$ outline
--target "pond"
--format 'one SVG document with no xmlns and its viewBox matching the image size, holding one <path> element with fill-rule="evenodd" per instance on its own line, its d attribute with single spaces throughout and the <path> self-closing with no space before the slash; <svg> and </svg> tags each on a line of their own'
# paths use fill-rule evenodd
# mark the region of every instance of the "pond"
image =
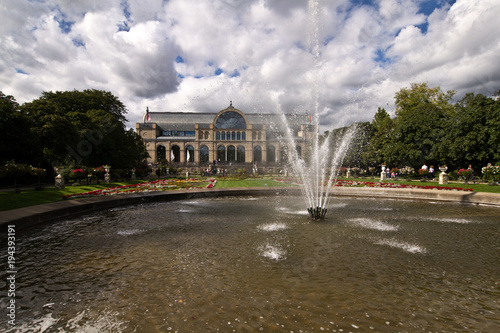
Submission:
<svg viewBox="0 0 500 333">
<path fill-rule="evenodd" d="M 17 297 L 16 332 L 87 332 L 91 331 L 152 332 L 260 332 L 382 332 L 500 332 L 500 208 L 433 202 L 348 198 L 332 198 L 326 221 L 311 222 L 299 198 L 220 197 L 211 199 L 198 199 L 140 205 L 100 212 L 17 232 L 18 270 L 16 278 Z M 2 262 L 6 262 L 5 251 L 1 251 Z M 5 274 L 0 284 L 6 286 Z M 2 307 L 8 303 L 4 297 Z"/>
</svg>

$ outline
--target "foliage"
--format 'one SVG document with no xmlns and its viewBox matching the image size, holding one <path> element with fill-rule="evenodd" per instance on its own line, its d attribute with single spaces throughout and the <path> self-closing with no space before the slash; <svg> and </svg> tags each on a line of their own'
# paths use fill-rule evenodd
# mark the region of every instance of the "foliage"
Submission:
<svg viewBox="0 0 500 333">
<path fill-rule="evenodd" d="M 495 166 L 490 163 L 488 163 L 488 165 L 482 168 L 482 173 L 484 176 L 484 178 L 489 180 L 494 181 L 498 180 L 500 177 L 500 165 L 497 165 Z"/>
<path fill-rule="evenodd" d="M 13 96 L 6 96 L 0 91 L 0 163 L 4 163 L 10 160 L 14 160 L 25 163 L 38 164 L 30 158 L 39 152 L 36 137 L 30 133 L 29 129 L 31 125 L 29 121 L 21 110 L 18 104 Z"/>
<path fill-rule="evenodd" d="M 391 155 L 395 160 L 399 164 L 409 165 L 415 168 L 422 164 L 426 161 L 432 164 L 437 164 L 446 158 L 443 153 L 445 147 L 443 140 L 446 131 L 447 120 L 454 116 L 454 107 L 449 103 L 454 94 L 454 91 L 442 92 L 439 87 L 432 88 L 428 87 L 426 83 L 417 84 L 413 83 L 410 88 L 403 88 L 395 95 L 396 117 L 394 123 L 394 131 L 391 137 Z"/>
<path fill-rule="evenodd" d="M 13 160 L 11 160 L 6 162 L 0 166 L 0 178 L 6 178 L 14 180 L 14 185 L 16 192 L 19 192 L 17 180 L 20 178 L 27 175 L 33 175 L 37 176 L 39 181 L 41 176 L 45 173 L 45 169 L 40 168 L 29 165 L 22 163 L 17 163 Z"/>
<path fill-rule="evenodd" d="M 500 161 L 500 152 L 498 148 L 500 145 L 500 100 L 487 97 L 481 94 L 475 95 L 470 93 L 455 104 L 456 111 L 455 116 L 450 122 L 447 129 L 447 134 L 445 138 L 448 148 L 447 160 L 452 162 L 455 165 L 463 165 L 472 164 L 474 168 L 478 169 L 489 161 Z"/>
<path fill-rule="evenodd" d="M 426 169 L 419 169 L 418 172 L 418 174 L 425 177 L 429 175 L 429 171 Z"/>
<path fill-rule="evenodd" d="M 394 159 L 391 150 L 391 137 L 393 130 L 394 122 L 384 108 L 379 107 L 372 122 L 371 121 L 372 134 L 369 140 L 368 146 L 363 155 L 363 159 L 367 165 L 380 165 L 386 162 L 389 163 L 394 164 Z"/>
<path fill-rule="evenodd" d="M 93 178 L 94 177 L 98 180 L 104 179 L 105 171 L 104 167 L 101 166 L 96 168 L 92 171 Z"/>
<path fill-rule="evenodd" d="M 481 95 L 467 94 L 455 104 L 450 103 L 455 91 L 444 92 L 438 87 L 430 87 L 425 83 L 414 83 L 408 88 L 403 88 L 395 94 L 396 115 L 392 119 L 385 109 L 379 107 L 371 123 L 366 126 L 362 138 L 364 147 L 357 147 L 348 154 L 358 155 L 358 158 L 345 158 L 343 166 L 367 168 L 384 164 L 393 165 L 401 170 L 401 175 L 406 177 L 414 175 L 414 171 L 405 173 L 403 166 L 416 170 L 425 162 L 430 165 L 443 165 L 447 163 L 451 169 L 470 164 L 477 170 L 491 161 L 500 163 L 500 90 L 494 98 Z M 336 138 L 348 128 L 341 128 L 330 132 L 331 147 L 338 145 Z"/>
<path fill-rule="evenodd" d="M 19 107 L 14 99 L 0 93 L 1 106 L 0 117 L 3 124 L 14 123 L 18 117 L 23 122 L 20 130 L 14 126 L 2 128 L 4 136 L 8 138 L 30 139 L 30 143 L 24 145 L 29 149 L 23 149 L 16 147 L 7 150 L 2 156 L 20 156 L 20 152 L 27 151 L 28 157 L 22 156 L 22 160 L 33 164 L 54 165 L 68 165 L 91 166 L 108 164 L 118 168 L 132 169 L 148 156 L 143 140 L 131 129 L 125 129 L 125 115 L 127 111 L 124 105 L 114 95 L 109 92 L 93 89 L 83 91 L 43 92 L 41 97 Z M 18 141 L 10 139 L 13 143 Z"/>
<path fill-rule="evenodd" d="M 469 169 L 465 169 L 461 168 L 457 173 L 458 176 L 463 179 L 466 180 L 470 179 L 473 173 L 473 171 Z"/>
</svg>

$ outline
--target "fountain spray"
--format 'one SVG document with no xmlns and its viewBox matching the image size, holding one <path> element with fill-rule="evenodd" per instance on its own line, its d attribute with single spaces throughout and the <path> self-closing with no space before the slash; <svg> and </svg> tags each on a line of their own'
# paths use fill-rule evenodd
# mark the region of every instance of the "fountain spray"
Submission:
<svg viewBox="0 0 500 333">
<path fill-rule="evenodd" d="M 355 126 L 351 127 L 344 135 L 334 152 L 330 153 L 329 139 L 327 136 L 320 145 L 319 122 L 319 94 L 320 54 L 319 21 L 319 15 L 320 11 L 319 0 L 309 0 L 308 7 L 308 16 L 310 52 L 314 59 L 310 85 L 312 94 L 310 98 L 312 115 L 310 116 L 313 136 L 311 141 L 311 154 L 308 164 L 301 158 L 295 148 L 297 145 L 290 125 L 278 102 L 279 113 L 282 117 L 282 122 L 286 124 L 283 138 L 289 154 L 289 161 L 293 174 L 297 177 L 302 194 L 306 201 L 308 213 L 313 220 L 323 220 L 326 214 L 331 192 L 337 182 L 338 170 L 343 161 L 352 138 L 356 130 Z"/>
</svg>

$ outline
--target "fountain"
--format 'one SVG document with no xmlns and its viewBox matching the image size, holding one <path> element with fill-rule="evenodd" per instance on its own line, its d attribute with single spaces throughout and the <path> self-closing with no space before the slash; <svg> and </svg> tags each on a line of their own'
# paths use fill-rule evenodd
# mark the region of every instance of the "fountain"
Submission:
<svg viewBox="0 0 500 333">
<path fill-rule="evenodd" d="M 313 74 L 310 78 L 311 95 L 310 100 L 311 111 L 310 122 L 314 132 L 311 144 L 311 157 L 309 161 L 305 162 L 294 148 L 296 144 L 292 129 L 280 106 L 278 104 L 278 112 L 281 116 L 282 123 L 286 124 L 285 131 L 280 140 L 287 145 L 290 155 L 289 162 L 293 173 L 298 179 L 302 194 L 307 204 L 307 210 L 311 218 L 316 221 L 325 219 L 328 204 L 334 187 L 337 181 L 338 171 L 344 159 L 351 141 L 356 131 L 356 126 L 351 126 L 337 145 L 335 152 L 330 152 L 328 137 L 320 144 L 319 125 L 319 98 L 318 87 L 320 47 L 320 43 L 318 19 L 320 10 L 318 0 L 309 0 L 308 7 L 309 38 L 311 54 L 314 58 Z"/>
</svg>

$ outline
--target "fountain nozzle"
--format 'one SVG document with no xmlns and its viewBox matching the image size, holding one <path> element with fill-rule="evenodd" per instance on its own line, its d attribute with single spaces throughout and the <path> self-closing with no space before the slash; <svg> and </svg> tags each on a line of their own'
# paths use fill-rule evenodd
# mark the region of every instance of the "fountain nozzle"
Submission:
<svg viewBox="0 0 500 333">
<path fill-rule="evenodd" d="M 318 206 L 319 207 L 314 208 L 312 207 L 308 208 L 308 210 L 310 217 L 314 220 L 324 220 L 327 210 L 326 208 L 322 208 Z"/>
</svg>

